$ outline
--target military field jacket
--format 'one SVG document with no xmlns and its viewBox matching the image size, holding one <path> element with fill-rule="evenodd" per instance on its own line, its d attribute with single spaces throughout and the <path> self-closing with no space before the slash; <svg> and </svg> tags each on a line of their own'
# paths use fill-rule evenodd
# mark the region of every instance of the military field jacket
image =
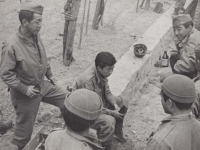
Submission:
<svg viewBox="0 0 200 150">
<path fill-rule="evenodd" d="M 91 90 L 95 92 L 101 97 L 105 108 L 107 108 L 107 102 L 109 102 L 113 107 L 116 103 L 117 99 L 123 99 L 120 97 L 118 97 L 112 94 L 109 87 L 107 78 L 104 79 L 100 77 L 100 76 L 97 71 L 95 66 L 93 66 L 89 68 L 84 72 L 82 73 L 76 81 L 75 86 L 74 84 L 73 90 L 84 88 Z"/>
<path fill-rule="evenodd" d="M 167 117 L 169 118 L 164 119 L 156 131 L 157 132 L 152 133 L 150 137 L 145 150 L 200 150 L 200 141 L 199 143 L 200 135 L 200 121 L 196 120 L 194 116 L 191 114 L 187 114 L 185 115 L 180 115 L 172 117 Z"/>
<path fill-rule="evenodd" d="M 38 34 L 35 38 L 35 42 L 32 42 L 27 39 L 21 32 L 20 34 L 20 28 L 18 32 L 18 33 L 7 42 L 3 45 L 1 56 L 0 67 L 0 75 L 2 79 L 9 87 L 18 91 L 24 94 L 25 94 L 28 88 L 29 87 L 27 86 L 40 84 L 43 81 L 45 74 L 49 79 L 52 75 L 52 73 L 49 65 L 47 61 L 47 58 L 44 46 L 41 39 L 40 38 Z"/>
<path fill-rule="evenodd" d="M 45 142 L 45 150 L 101 150 L 103 149 L 99 143 L 96 134 L 90 132 L 90 131 L 83 134 L 84 133 L 76 133 L 71 130 L 67 128 L 66 129 L 54 131 L 51 133 L 50 133 Z"/>
<path fill-rule="evenodd" d="M 196 63 L 195 49 L 196 45 L 198 45 L 200 43 L 199 39 L 200 35 L 200 32 L 195 29 L 192 29 L 188 36 L 184 38 L 181 42 L 176 40 L 177 41 L 175 41 L 178 52 L 180 54 L 180 58 L 176 63 L 174 67 L 175 71 L 181 74 L 184 73 L 190 73 L 195 72 L 197 71 L 195 63 Z"/>
</svg>

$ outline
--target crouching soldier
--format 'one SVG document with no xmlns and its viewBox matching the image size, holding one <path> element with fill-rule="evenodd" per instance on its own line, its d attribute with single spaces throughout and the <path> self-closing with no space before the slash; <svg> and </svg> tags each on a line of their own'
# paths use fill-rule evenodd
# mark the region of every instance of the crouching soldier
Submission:
<svg viewBox="0 0 200 150">
<path fill-rule="evenodd" d="M 175 43 L 177 49 L 174 51 L 173 52 L 170 57 L 170 62 L 171 68 L 173 73 L 177 74 L 181 74 L 186 76 L 192 79 L 197 76 L 196 59 L 195 51 L 195 47 L 200 43 L 199 36 L 200 38 L 200 32 L 193 28 L 193 22 L 191 17 L 187 14 L 181 14 L 183 15 L 179 15 L 174 18 L 173 19 L 173 25 L 174 33 L 176 37 Z"/>
<path fill-rule="evenodd" d="M 112 74 L 116 60 L 114 56 L 111 53 L 107 52 L 101 52 L 96 56 L 95 61 L 95 65 L 92 66 L 82 73 L 76 81 L 75 86 L 74 84 L 73 90 L 75 90 L 85 88 L 92 91 L 96 92 L 101 98 L 103 102 L 103 106 L 104 108 L 101 115 L 100 116 L 95 122 L 93 126 L 93 128 L 100 132 L 98 132 L 98 137 L 101 142 L 103 147 L 105 147 L 105 150 L 110 150 L 112 147 L 112 140 L 114 136 L 115 135 L 118 140 L 122 142 L 125 142 L 126 140 L 123 134 L 123 120 L 125 115 L 128 108 L 128 101 L 125 97 L 117 96 L 113 95 L 109 88 L 108 81 L 107 77 L 108 77 Z M 120 107 L 120 111 L 118 110 Z"/>
<path fill-rule="evenodd" d="M 46 140 L 45 145 L 45 149 L 48 150 L 95 150 L 102 149 L 101 145 L 99 143 L 97 138 L 96 133 L 91 130 L 90 127 L 100 115 L 102 108 L 102 101 L 100 97 L 94 92 L 86 89 L 81 89 L 73 92 L 69 95 L 66 98 L 64 102 L 65 107 L 63 112 L 63 116 L 66 126 L 65 130 L 60 130 L 54 131 L 50 133 Z"/>
</svg>

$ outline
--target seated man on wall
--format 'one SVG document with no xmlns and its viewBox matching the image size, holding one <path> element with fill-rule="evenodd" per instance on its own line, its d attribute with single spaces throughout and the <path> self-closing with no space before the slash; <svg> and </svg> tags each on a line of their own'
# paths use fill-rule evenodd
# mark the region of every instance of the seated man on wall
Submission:
<svg viewBox="0 0 200 150">
<path fill-rule="evenodd" d="M 97 139 L 97 135 L 89 129 L 90 127 L 100 115 L 102 110 L 102 101 L 98 94 L 92 91 L 85 89 L 80 89 L 73 92 L 67 96 L 64 102 L 64 106 L 63 117 L 66 125 L 66 129 L 59 129 L 50 133 L 45 142 L 45 149 L 48 150 L 98 150 L 103 149 Z"/>
<path fill-rule="evenodd" d="M 171 75 L 165 79 L 162 85 L 161 90 L 161 102 L 165 113 L 170 114 L 170 116 L 164 119 L 159 126 L 156 131 L 151 134 L 149 139 L 145 150 L 200 150 L 200 141 L 199 143 L 200 135 L 200 121 L 196 120 L 194 116 L 190 113 L 192 105 L 195 100 L 196 95 L 196 91 L 195 86 L 193 81 L 187 77 L 182 75 Z"/>
<path fill-rule="evenodd" d="M 177 50 L 172 53 L 170 57 L 170 62 L 171 68 L 173 73 L 177 74 L 181 74 L 187 76 L 192 79 L 197 76 L 197 70 L 195 64 L 196 59 L 195 52 L 195 47 L 200 41 L 198 40 L 200 35 L 200 32 L 193 28 L 193 22 L 191 17 L 187 14 L 182 14 L 173 18 L 173 25 L 174 33 L 177 39 L 175 41 L 176 46 Z"/>
<path fill-rule="evenodd" d="M 101 141 L 102 145 L 106 150 L 111 148 L 112 144 L 112 140 L 114 135 L 114 133 L 118 140 L 125 142 L 126 140 L 123 135 L 123 122 L 124 116 L 127 110 L 128 102 L 123 99 L 125 98 L 119 97 L 121 96 L 117 97 L 112 94 L 109 88 L 108 81 L 107 77 L 111 75 L 113 71 L 116 60 L 114 56 L 111 53 L 107 52 L 100 52 L 96 57 L 95 62 L 95 66 L 93 66 L 89 68 L 84 72 L 83 72 L 77 80 L 73 88 L 73 90 L 84 88 L 91 90 L 95 92 L 102 98 L 104 107 L 103 112 L 100 116 L 95 122 L 93 128 L 97 130 L 98 132 L 98 137 Z M 121 113 L 118 112 L 118 108 L 121 108 L 119 112 L 124 111 Z"/>
</svg>

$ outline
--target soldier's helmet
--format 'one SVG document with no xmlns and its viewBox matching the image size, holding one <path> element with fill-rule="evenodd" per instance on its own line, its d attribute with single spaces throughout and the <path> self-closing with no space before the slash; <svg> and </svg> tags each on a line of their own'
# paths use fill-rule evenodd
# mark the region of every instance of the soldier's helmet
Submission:
<svg viewBox="0 0 200 150">
<path fill-rule="evenodd" d="M 193 103 L 195 101 L 196 93 L 195 85 L 193 81 L 189 78 L 185 76 L 176 74 L 175 75 L 171 75 L 165 79 L 162 85 L 162 89 L 165 94 L 170 98 L 175 101 L 181 103 Z"/>
<path fill-rule="evenodd" d="M 137 44 L 135 45 L 134 46 L 134 53 L 136 57 L 141 58 L 145 55 L 147 51 L 147 47 L 143 44 Z"/>
<path fill-rule="evenodd" d="M 67 110 L 76 115 L 80 117 L 81 118 L 88 120 L 96 120 L 100 115 L 102 110 L 103 104 L 100 96 L 96 93 L 90 90 L 86 89 L 79 89 L 77 90 L 72 92 L 70 95 L 66 96 L 66 98 L 64 102 L 64 104 L 67 109 Z"/>
</svg>

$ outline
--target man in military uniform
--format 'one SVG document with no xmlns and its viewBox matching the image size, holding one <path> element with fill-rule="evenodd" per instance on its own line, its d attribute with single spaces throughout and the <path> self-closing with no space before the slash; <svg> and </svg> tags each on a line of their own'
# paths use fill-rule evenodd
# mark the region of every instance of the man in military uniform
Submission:
<svg viewBox="0 0 200 150">
<path fill-rule="evenodd" d="M 80 75 L 75 84 L 73 88 L 73 90 L 82 89 L 80 88 L 85 88 L 95 92 L 102 98 L 103 102 L 104 109 L 102 114 L 100 116 L 95 122 L 93 128 L 97 130 L 98 132 L 98 137 L 102 143 L 102 146 L 106 148 L 106 149 L 110 149 L 112 145 L 112 140 L 115 133 L 115 135 L 119 141 L 123 142 L 127 141 L 126 140 L 123 135 L 123 119 L 125 114 L 127 110 L 127 106 L 128 104 L 126 99 L 120 96 L 118 97 L 112 94 L 109 88 L 108 81 L 107 77 L 111 75 L 114 68 L 114 64 L 116 63 L 116 59 L 115 58 L 111 53 L 107 52 L 100 52 L 96 57 L 95 62 L 95 66 L 92 66 Z M 120 107 L 121 109 L 120 113 L 118 112 Z"/>
<path fill-rule="evenodd" d="M 199 150 L 200 148 L 200 141 L 199 143 L 200 135 L 200 122 L 190 113 L 192 105 L 195 100 L 196 92 L 195 86 L 193 81 L 187 77 L 182 75 L 169 75 L 164 81 L 161 88 L 161 102 L 165 113 L 172 115 L 164 119 L 159 126 L 156 131 L 151 134 L 149 139 L 145 150 Z"/>
<path fill-rule="evenodd" d="M 195 50 L 195 46 L 199 44 L 200 42 L 200 32 L 193 28 L 193 23 L 192 18 L 188 15 L 190 14 L 182 14 L 173 18 L 173 28 L 176 38 L 175 42 L 177 50 L 173 51 L 173 52 L 170 57 L 170 61 L 172 72 L 176 74 L 181 74 L 187 76 L 192 79 L 193 78 L 197 76 L 196 61 Z"/>
<path fill-rule="evenodd" d="M 43 7 L 39 5 L 32 2 L 25 2 L 21 4 L 21 8 L 19 14 L 19 19 L 21 23 L 17 33 L 8 41 L 3 45 L 0 66 L 0 75 L 3 81 L 8 85 L 10 89 L 11 101 L 15 109 L 16 113 L 16 125 L 13 139 L 12 143 L 18 146 L 18 150 L 20 150 L 29 142 L 32 133 L 35 120 L 38 110 L 41 101 L 52 104 L 58 107 L 63 110 L 66 91 L 55 85 L 55 80 L 51 71 L 50 65 L 48 64 L 45 49 L 39 34 L 38 34 L 41 28 L 42 20 Z M 45 75 L 48 80 L 44 80 Z"/>
<path fill-rule="evenodd" d="M 186 2 L 186 0 L 177 0 L 177 2 L 176 2 L 174 11 L 173 15 L 177 15 L 182 14 L 185 12 L 184 6 Z"/>
<path fill-rule="evenodd" d="M 93 130 L 89 129 L 90 127 L 100 115 L 101 114 L 102 106 L 102 101 L 98 94 L 92 91 L 85 89 L 80 89 L 73 92 L 69 95 L 66 98 L 64 103 L 65 107 L 63 112 L 63 116 L 66 126 L 66 128 L 57 130 L 50 133 L 45 142 L 45 150 L 94 150 L 103 149 L 98 141 L 96 133 Z"/>
</svg>

